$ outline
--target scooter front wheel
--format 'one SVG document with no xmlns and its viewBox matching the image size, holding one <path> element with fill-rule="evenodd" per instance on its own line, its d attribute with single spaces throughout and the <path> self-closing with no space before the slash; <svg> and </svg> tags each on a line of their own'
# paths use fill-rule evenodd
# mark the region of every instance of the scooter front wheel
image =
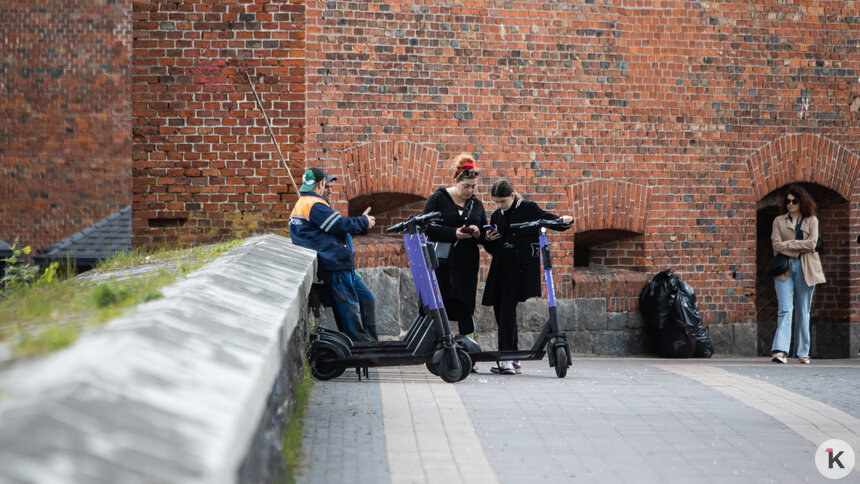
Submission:
<svg viewBox="0 0 860 484">
<path fill-rule="evenodd" d="M 460 362 L 461 372 L 460 378 L 456 381 L 461 381 L 467 378 L 471 372 L 472 366 L 473 364 L 470 356 L 464 349 L 458 348 L 457 351 L 458 357 Z"/>
<path fill-rule="evenodd" d="M 309 363 L 311 366 L 311 372 L 314 377 L 322 381 L 330 380 L 339 376 L 345 371 L 344 367 L 337 366 L 332 362 L 342 356 L 335 348 L 326 346 L 312 348 L 309 357 Z"/>
<path fill-rule="evenodd" d="M 448 354 L 443 354 L 437 365 L 434 365 L 439 375 L 445 382 L 452 383 L 461 381 L 467 377 L 470 373 L 472 364 L 471 359 L 466 351 L 457 347 L 455 350 L 459 365 L 458 369 Z M 448 351 L 446 350 L 438 350 L 441 351 Z"/>
<path fill-rule="evenodd" d="M 434 375 L 439 377 L 439 372 L 437 367 L 436 366 L 432 361 L 428 361 L 425 365 L 429 372 Z"/>
<path fill-rule="evenodd" d="M 555 357 L 555 372 L 558 378 L 563 378 L 566 376 L 568 368 L 568 357 L 564 346 L 559 345 L 555 347 L 554 351 Z"/>
</svg>

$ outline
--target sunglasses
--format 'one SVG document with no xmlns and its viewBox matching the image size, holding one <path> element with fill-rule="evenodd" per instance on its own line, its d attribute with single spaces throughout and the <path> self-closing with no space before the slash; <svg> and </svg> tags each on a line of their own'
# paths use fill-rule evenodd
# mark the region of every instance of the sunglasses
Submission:
<svg viewBox="0 0 860 484">
<path fill-rule="evenodd" d="M 462 171 L 462 176 L 465 178 L 475 178 L 479 176 L 479 171 L 475 169 L 469 169 Z"/>
<path fill-rule="evenodd" d="M 786 199 L 785 202 L 786 205 L 796 205 L 800 203 L 798 199 Z"/>
</svg>

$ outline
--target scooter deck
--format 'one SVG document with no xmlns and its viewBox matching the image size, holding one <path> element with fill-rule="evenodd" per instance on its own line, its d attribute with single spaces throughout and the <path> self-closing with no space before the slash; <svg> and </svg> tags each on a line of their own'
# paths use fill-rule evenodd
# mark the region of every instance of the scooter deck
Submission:
<svg viewBox="0 0 860 484">
<path fill-rule="evenodd" d="M 522 351 L 492 351 L 472 352 L 468 353 L 473 362 L 484 362 L 530 360 L 542 360 L 546 354 L 546 352 L 542 350 L 537 352 L 529 350 L 524 350 Z"/>
<path fill-rule="evenodd" d="M 359 367 L 398 366 L 419 365 L 426 363 L 432 359 L 433 353 L 425 353 L 416 355 L 409 353 L 395 353 L 382 353 L 354 354 L 348 357 L 329 360 L 321 360 L 322 363 L 344 368 Z"/>
</svg>

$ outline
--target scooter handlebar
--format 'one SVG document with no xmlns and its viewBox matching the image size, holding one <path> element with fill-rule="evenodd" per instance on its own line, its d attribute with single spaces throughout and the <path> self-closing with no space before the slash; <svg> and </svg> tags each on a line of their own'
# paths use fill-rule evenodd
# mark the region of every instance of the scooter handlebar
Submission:
<svg viewBox="0 0 860 484">
<path fill-rule="evenodd" d="M 568 230 L 573 225 L 565 223 L 559 219 L 544 219 L 527 222 L 510 224 L 510 229 L 515 230 L 520 230 L 530 228 L 537 228 L 544 227 L 559 231 Z"/>
<path fill-rule="evenodd" d="M 405 230 L 410 222 L 413 222 L 419 225 L 423 225 L 431 223 L 441 218 L 441 213 L 437 211 L 435 212 L 430 212 L 416 217 L 414 216 L 410 216 L 406 219 L 386 229 L 386 232 L 401 232 Z"/>
</svg>

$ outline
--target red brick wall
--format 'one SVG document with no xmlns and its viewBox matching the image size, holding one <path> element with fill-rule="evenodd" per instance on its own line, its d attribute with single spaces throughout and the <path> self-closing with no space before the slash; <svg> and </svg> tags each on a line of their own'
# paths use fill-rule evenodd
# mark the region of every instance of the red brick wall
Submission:
<svg viewBox="0 0 860 484">
<path fill-rule="evenodd" d="M 134 41 L 132 86 L 134 148 L 133 153 L 133 243 L 145 245 L 176 241 L 207 241 L 265 230 L 287 233 L 286 220 L 295 195 L 289 176 L 300 182 L 304 166 L 305 78 L 305 23 L 303 2 L 279 0 L 195 1 L 153 0 L 133 2 Z M 281 162 L 244 72 L 249 73 L 273 126 L 274 133 L 290 171 Z"/>
<path fill-rule="evenodd" d="M 837 238 L 860 232 L 858 188 L 860 116 L 849 104 L 860 92 L 860 8 L 855 2 L 798 0 L 793 2 L 596 2 L 429 2 L 355 2 L 307 1 L 308 118 L 305 157 L 339 175 L 347 188 L 335 205 L 346 211 L 351 196 L 374 197 L 374 178 L 387 178 L 385 191 L 427 196 L 436 187 L 448 184 L 447 161 L 460 152 L 474 152 L 483 175 L 479 196 L 488 200 L 487 187 L 500 176 L 509 177 L 520 192 L 558 213 L 576 212 L 587 224 L 596 262 L 634 261 L 636 267 L 651 273 L 670 267 L 695 288 L 705 322 L 754 322 L 756 202 L 784 184 L 802 180 L 831 188 L 851 202 L 847 224 L 836 224 Z M 850 267 L 851 290 L 838 292 L 843 307 L 852 307 L 851 321 L 860 322 L 860 250 L 853 246 L 845 249 Z M 434 149 L 437 161 L 414 157 L 346 156 L 387 142 Z M 575 234 L 557 237 L 561 251 L 559 271 L 570 280 Z M 396 169 L 403 164 L 426 169 L 422 179 L 423 195 Z M 584 183 L 599 189 L 594 200 L 580 206 L 575 191 Z M 631 243 L 613 242 L 612 230 L 628 230 L 637 220 Z M 643 196 L 617 196 L 610 186 L 638 187 Z"/>
<path fill-rule="evenodd" d="M 5 0 L 0 8 L 0 239 L 10 242 L 19 237 L 22 245 L 44 248 L 105 217 L 131 202 L 131 157 L 129 75 L 131 48 L 130 0 L 85 1 Z"/>
<path fill-rule="evenodd" d="M 576 244 L 591 246 L 594 266 L 632 267 L 649 274 L 670 267 L 695 288 L 705 322 L 753 323 L 756 270 L 756 203 L 783 185 L 800 180 L 829 188 L 849 203 L 827 223 L 837 240 L 860 232 L 860 114 L 849 105 L 860 92 L 860 9 L 854 2 L 798 0 L 793 2 L 502 2 L 339 2 L 172 2 L 151 0 L 134 3 L 135 43 L 133 76 L 135 243 L 175 240 L 206 240 L 253 229 L 281 229 L 294 196 L 242 75 L 248 69 L 258 82 L 295 178 L 306 165 L 321 165 L 340 178 L 333 200 L 336 208 L 355 214 L 372 205 L 381 227 L 420 208 L 433 189 L 450 183 L 448 161 L 459 152 L 474 152 L 483 175 L 479 195 L 487 201 L 489 184 L 504 175 L 526 196 L 554 212 L 576 214 L 578 227 L 555 238 L 561 296 L 571 295 Z M 851 310 L 850 321 L 860 323 L 860 246 L 839 249 L 847 260 L 849 288 L 833 287 L 832 298 Z M 393 245 L 372 237 L 357 241 L 360 264 L 385 264 L 403 260 Z M 630 306 L 633 281 L 611 286 L 618 308 Z M 832 299 L 822 290 L 824 306 Z"/>
<path fill-rule="evenodd" d="M 820 256 L 827 283 L 816 287 L 813 303 L 813 314 L 823 321 L 832 322 L 848 322 L 850 318 L 850 306 L 843 303 L 850 299 L 850 290 L 849 281 L 851 264 L 849 254 L 851 245 L 856 245 L 856 241 L 850 240 L 845 236 L 849 222 L 847 203 L 839 203 L 834 205 L 822 208 L 819 212 L 821 238 L 825 245 L 825 249 Z"/>
</svg>

